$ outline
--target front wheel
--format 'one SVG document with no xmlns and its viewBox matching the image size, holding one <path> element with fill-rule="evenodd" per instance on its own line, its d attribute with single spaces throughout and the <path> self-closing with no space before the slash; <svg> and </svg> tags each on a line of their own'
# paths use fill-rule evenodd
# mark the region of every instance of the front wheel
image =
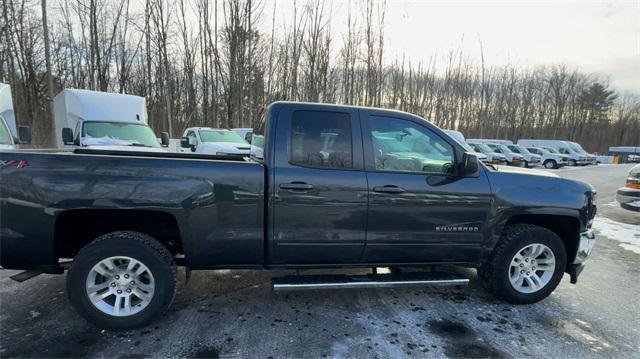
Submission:
<svg viewBox="0 0 640 359">
<path fill-rule="evenodd" d="M 120 231 L 103 235 L 87 245 L 77 255 L 69 271 L 67 278 L 67 292 L 72 305 L 85 319 L 101 328 L 118 329 L 129 329 L 144 326 L 167 309 L 173 300 L 176 286 L 176 268 L 171 253 L 161 244 L 150 236 L 138 232 Z"/>
<path fill-rule="evenodd" d="M 497 295 L 512 303 L 521 304 L 535 303 L 545 298 L 552 293 L 559 283 L 566 267 L 566 250 L 563 242 L 554 232 L 542 227 L 526 224 L 516 224 L 507 227 L 499 243 L 488 261 L 481 270 L 481 275 L 487 287 Z"/>
<path fill-rule="evenodd" d="M 548 160 L 543 163 L 544 167 L 548 169 L 556 169 L 557 167 L 557 163 L 553 160 Z"/>
</svg>

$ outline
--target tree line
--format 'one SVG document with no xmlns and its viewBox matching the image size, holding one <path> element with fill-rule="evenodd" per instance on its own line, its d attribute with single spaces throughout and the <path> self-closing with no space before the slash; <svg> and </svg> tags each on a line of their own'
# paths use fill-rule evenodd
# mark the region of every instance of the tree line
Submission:
<svg viewBox="0 0 640 359">
<path fill-rule="evenodd" d="M 345 28 L 335 31 L 332 27 L 333 2 L 322 0 L 295 1 L 284 15 L 278 1 L 234 0 L 48 0 L 3 0 L 0 28 L 0 81 L 11 83 L 18 122 L 33 127 L 35 146 L 46 147 L 54 144 L 51 97 L 64 88 L 80 88 L 138 95 L 146 98 L 150 124 L 157 132 L 166 131 L 177 138 L 187 126 L 204 126 L 228 128 L 252 126 L 264 106 L 273 101 L 283 100 L 338 103 L 398 109 L 419 115 L 443 128 L 458 129 L 468 137 L 512 139 L 527 138 L 565 139 L 580 142 L 587 150 L 605 152 L 610 145 L 640 145 L 640 101 L 638 95 L 618 95 L 600 77 L 560 64 L 532 67 L 486 66 L 480 42 L 480 61 L 473 62 L 463 51 L 452 51 L 443 56 L 413 61 L 400 54 L 385 54 L 385 28 L 386 2 L 371 0 L 351 1 L 340 9 L 348 12 Z M 291 20 L 276 26 L 276 19 L 285 16 Z"/>
</svg>

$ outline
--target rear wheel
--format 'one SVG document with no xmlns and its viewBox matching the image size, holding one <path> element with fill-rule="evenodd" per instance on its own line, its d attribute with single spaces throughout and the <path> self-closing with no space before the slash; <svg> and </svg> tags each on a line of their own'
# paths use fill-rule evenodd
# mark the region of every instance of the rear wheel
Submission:
<svg viewBox="0 0 640 359">
<path fill-rule="evenodd" d="M 563 241 L 553 232 L 542 227 L 526 224 L 516 224 L 506 228 L 501 240 L 492 254 L 489 261 L 484 265 L 480 272 L 481 276 L 487 287 L 495 294 L 512 303 L 521 304 L 535 303 L 545 298 L 552 293 L 559 283 L 566 267 L 566 252 Z"/>
<path fill-rule="evenodd" d="M 557 168 L 557 164 L 556 161 L 552 160 L 546 160 L 543 165 L 544 165 L 545 168 L 549 169 L 553 169 Z"/>
<path fill-rule="evenodd" d="M 127 329 L 144 326 L 167 309 L 173 300 L 176 284 L 176 270 L 172 255 L 164 246 L 150 236 L 137 232 L 121 231 L 103 235 L 87 245 L 78 253 L 69 271 L 67 278 L 67 290 L 70 301 L 77 311 L 90 322 L 102 328 L 119 329 Z"/>
</svg>

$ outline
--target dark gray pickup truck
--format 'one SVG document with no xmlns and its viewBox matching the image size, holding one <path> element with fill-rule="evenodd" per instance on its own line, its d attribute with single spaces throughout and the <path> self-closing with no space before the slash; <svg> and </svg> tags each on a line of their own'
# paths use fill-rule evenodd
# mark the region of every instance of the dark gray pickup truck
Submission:
<svg viewBox="0 0 640 359">
<path fill-rule="evenodd" d="M 555 289 L 566 271 L 574 284 L 596 240 L 590 229 L 595 212 L 595 193 L 590 185 L 534 170 L 484 166 L 443 131 L 418 116 L 390 110 L 319 104 L 278 102 L 269 106 L 253 132 L 251 157 L 234 159 L 188 154 L 78 150 L 68 153 L 12 151 L 0 152 L 0 264 L 3 268 L 27 270 L 14 278 L 21 281 L 39 273 L 63 273 L 68 267 L 67 286 L 70 302 L 89 321 L 107 328 L 130 328 L 146 324 L 169 306 L 175 293 L 177 264 L 192 270 L 244 268 L 263 269 L 373 268 L 390 267 L 392 271 L 359 275 L 293 276 L 273 278 L 273 288 L 280 290 L 432 284 L 465 284 L 469 279 L 451 271 L 439 272 L 440 265 L 478 268 L 479 276 L 490 291 L 512 303 L 533 303 L 546 297 Z M 406 271 L 423 265 L 430 270 Z"/>
</svg>

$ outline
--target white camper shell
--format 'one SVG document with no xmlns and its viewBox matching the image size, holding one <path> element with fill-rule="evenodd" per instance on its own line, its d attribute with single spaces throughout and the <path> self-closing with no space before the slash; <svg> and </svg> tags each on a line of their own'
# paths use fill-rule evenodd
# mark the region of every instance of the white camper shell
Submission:
<svg viewBox="0 0 640 359">
<path fill-rule="evenodd" d="M 54 99 L 54 113 L 57 148 L 64 148 L 68 145 L 95 149 L 158 152 L 164 152 L 153 131 L 148 125 L 145 98 L 137 96 L 76 89 L 64 89 Z M 168 135 L 163 133 L 162 137 L 168 146 Z"/>
</svg>

